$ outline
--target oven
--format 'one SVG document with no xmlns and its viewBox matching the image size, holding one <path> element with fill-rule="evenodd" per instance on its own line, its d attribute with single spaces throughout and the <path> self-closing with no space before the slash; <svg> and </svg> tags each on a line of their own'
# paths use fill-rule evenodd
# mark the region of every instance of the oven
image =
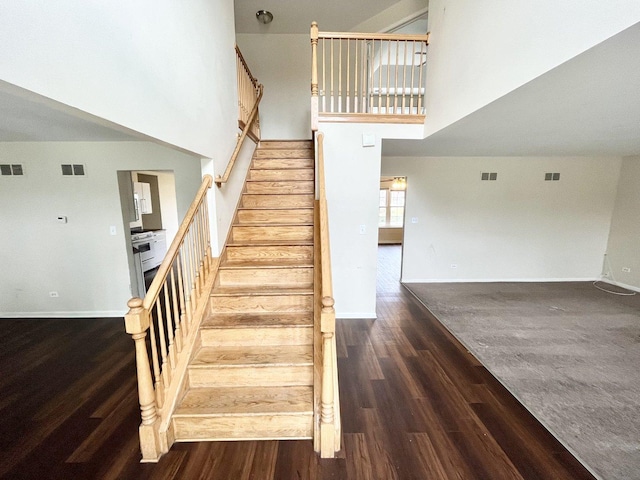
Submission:
<svg viewBox="0 0 640 480">
<path fill-rule="evenodd" d="M 148 232 L 137 234 L 132 235 L 132 245 L 134 252 L 139 254 L 142 267 L 142 272 L 145 272 L 155 267 L 153 243 L 153 234 Z"/>
</svg>

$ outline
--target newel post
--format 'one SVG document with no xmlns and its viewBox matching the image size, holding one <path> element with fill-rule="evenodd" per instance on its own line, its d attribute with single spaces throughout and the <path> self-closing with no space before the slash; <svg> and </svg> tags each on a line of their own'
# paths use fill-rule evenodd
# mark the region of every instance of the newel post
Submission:
<svg viewBox="0 0 640 480">
<path fill-rule="evenodd" d="M 312 131 L 318 131 L 318 96 L 319 92 L 318 87 L 317 51 L 319 31 L 317 22 L 312 22 L 310 31 L 311 41 L 312 57 L 311 90 L 311 125 Z"/>
<path fill-rule="evenodd" d="M 333 370 L 338 367 L 333 364 L 335 356 L 333 350 L 333 343 L 335 331 L 335 320 L 334 299 L 328 296 L 322 298 L 321 322 L 322 342 L 322 380 L 321 403 L 320 436 L 320 453 L 322 458 L 331 458 L 335 456 L 335 437 L 336 433 L 335 424 L 334 387 L 335 389 Z"/>
<path fill-rule="evenodd" d="M 142 455 L 142 461 L 157 461 L 161 454 L 157 428 L 158 419 L 152 376 L 146 344 L 146 337 L 149 326 L 149 312 L 143 308 L 143 301 L 139 298 L 132 298 L 128 303 L 129 311 L 125 316 L 125 324 L 126 332 L 131 335 L 135 343 L 138 390 L 142 421 L 139 428 L 140 444 Z"/>
</svg>

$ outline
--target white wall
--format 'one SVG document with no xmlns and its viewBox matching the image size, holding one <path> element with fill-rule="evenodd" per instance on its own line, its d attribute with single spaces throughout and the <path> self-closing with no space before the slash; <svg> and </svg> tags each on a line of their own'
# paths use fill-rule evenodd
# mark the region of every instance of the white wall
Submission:
<svg viewBox="0 0 640 480">
<path fill-rule="evenodd" d="M 210 213 L 215 208 L 215 218 L 211 220 L 210 229 L 211 227 L 212 253 L 214 257 L 219 256 L 226 241 L 229 230 L 240 196 L 256 144 L 247 137 L 243 144 L 228 181 L 219 188 L 214 184 L 212 188 L 213 195 L 209 195 L 209 203 Z M 228 159 L 215 160 L 215 171 L 222 175 L 228 163 Z M 203 163 L 203 172 L 210 174 L 213 161 L 205 159 Z"/>
<path fill-rule="evenodd" d="M 508 158 L 453 157 L 439 158 L 400 158 L 384 157 L 382 174 L 407 175 L 407 196 L 402 280 L 406 282 L 591 280 L 599 277 L 607 240 L 621 162 L 621 158 L 548 158 L 532 157 Z M 481 172 L 498 172 L 497 181 L 481 181 Z M 560 172 L 560 181 L 544 181 L 545 172 Z M 418 223 L 411 223 L 414 216 Z"/>
<path fill-rule="evenodd" d="M 237 114 L 234 42 L 235 38 L 233 0 L 192 0 L 177 2 L 142 0 L 131 2 L 86 1 L 82 0 L 34 1 L 4 0 L 0 7 L 0 79 L 170 144 L 206 157 L 229 156 L 233 148 Z"/>
<path fill-rule="evenodd" d="M 607 2 L 596 0 L 567 0 L 560 2 L 553 0 L 527 1 L 477 0 L 431 0 L 429 6 L 429 29 L 432 35 L 428 53 L 426 111 L 426 136 L 443 128 L 628 27 L 640 21 L 640 3 L 635 0 L 614 0 Z"/>
<path fill-rule="evenodd" d="M 310 115 L 311 49 L 309 35 L 299 34 L 237 34 L 237 42 L 252 73 L 264 87 L 264 94 L 260 106 L 261 137 L 265 139 L 311 139 Z"/>
<path fill-rule="evenodd" d="M 611 225 L 607 250 L 608 262 L 604 263 L 603 274 L 609 274 L 609 281 L 613 280 L 620 285 L 632 287 L 636 290 L 640 289 L 640 251 L 639 247 L 640 231 L 640 156 L 623 158 L 620 178 Z M 622 268 L 629 268 L 631 272 L 624 272 Z"/>
<path fill-rule="evenodd" d="M 378 234 L 377 230 L 380 176 L 381 138 L 419 138 L 422 132 L 422 125 L 336 124 L 321 122 L 319 130 L 325 134 L 325 165 L 327 200 L 329 213 L 333 282 L 336 314 L 338 318 L 376 318 L 376 278 Z M 371 133 L 375 135 L 375 147 L 362 147 L 362 133 Z M 360 225 L 365 225 L 365 234 L 360 234 Z"/>
<path fill-rule="evenodd" d="M 201 182 L 200 159 L 147 142 L 44 142 L 22 143 L 0 143 L 0 163 L 23 163 L 26 175 L 22 177 L 0 176 L 0 262 L 2 266 L 0 277 L 0 316 L 9 317 L 18 316 L 25 317 L 120 316 L 127 310 L 126 303 L 130 297 L 127 255 L 117 177 L 117 170 L 173 170 L 175 177 L 176 203 L 179 217 L 183 218 Z M 60 163 L 82 163 L 86 165 L 86 177 L 61 177 Z M 56 223 L 58 215 L 68 216 L 68 224 Z M 109 229 L 115 225 L 117 234 L 111 237 Z M 51 291 L 58 291 L 58 299 L 48 296 Z"/>
</svg>

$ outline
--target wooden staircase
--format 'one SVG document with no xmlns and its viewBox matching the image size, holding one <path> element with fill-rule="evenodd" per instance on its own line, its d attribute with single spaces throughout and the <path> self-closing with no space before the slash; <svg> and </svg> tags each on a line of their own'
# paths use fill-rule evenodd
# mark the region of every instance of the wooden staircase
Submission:
<svg viewBox="0 0 640 480">
<path fill-rule="evenodd" d="M 312 141 L 261 141 L 256 151 L 220 263 L 209 301 L 187 369 L 187 376 L 171 421 L 172 437 L 177 441 L 278 439 L 310 439 L 314 437 L 314 412 L 318 411 L 319 400 L 314 391 L 314 154 Z"/>
</svg>

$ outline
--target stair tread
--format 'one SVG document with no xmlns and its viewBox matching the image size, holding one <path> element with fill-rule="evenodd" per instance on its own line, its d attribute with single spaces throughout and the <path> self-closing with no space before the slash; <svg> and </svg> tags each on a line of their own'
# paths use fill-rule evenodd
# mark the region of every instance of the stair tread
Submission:
<svg viewBox="0 0 640 480">
<path fill-rule="evenodd" d="M 250 366 L 258 366 L 313 365 L 313 353 L 311 345 L 259 346 L 201 347 L 194 359 L 190 362 L 189 367 L 198 368 L 220 367 L 235 368 Z"/>
<path fill-rule="evenodd" d="M 189 390 L 174 413 L 173 417 L 198 416 L 271 415 L 295 413 L 309 415 L 313 415 L 313 386 L 298 386 L 276 387 L 270 386 L 268 387 L 207 387 L 193 388 Z"/>
<path fill-rule="evenodd" d="M 260 285 L 258 286 L 216 286 L 212 291 L 211 296 L 236 296 L 277 295 L 281 296 L 288 295 L 304 295 L 313 294 L 313 285 L 291 286 L 269 285 L 264 286 Z"/>
<path fill-rule="evenodd" d="M 279 197 L 296 196 L 296 198 L 301 198 L 299 197 L 306 196 L 310 197 L 314 194 L 309 193 L 299 192 L 275 193 L 267 193 L 261 192 L 257 193 L 251 192 L 252 193 L 247 192 L 243 192 L 242 195 L 245 196 L 270 196 Z M 313 203 L 313 199 L 311 199 L 311 206 Z M 310 207 L 301 207 L 304 208 L 312 208 Z M 286 206 L 282 208 L 287 208 Z M 242 207 L 245 208 L 247 207 Z"/>
<path fill-rule="evenodd" d="M 313 262 L 310 258 L 307 262 L 297 259 L 289 260 L 277 258 L 270 258 L 270 259 L 242 261 L 238 260 L 225 260 L 218 268 L 222 270 L 229 269 L 245 269 L 262 268 L 266 269 L 287 268 L 313 268 Z"/>
<path fill-rule="evenodd" d="M 282 211 L 282 210 L 286 211 L 309 210 L 313 210 L 313 206 L 290 206 L 268 207 L 251 207 L 239 206 L 238 211 L 244 210 L 243 211 L 247 210 L 252 211 L 252 210 L 261 211 L 267 210 L 268 211 Z"/>
<path fill-rule="evenodd" d="M 313 325 L 313 312 L 300 312 L 298 313 L 236 313 L 218 314 L 206 317 L 203 321 L 201 327 L 202 329 L 213 328 L 245 328 L 268 327 L 278 328 L 283 327 L 307 327 Z"/>
<path fill-rule="evenodd" d="M 252 228 L 256 227 L 260 228 L 267 227 L 306 227 L 313 226 L 313 222 L 296 222 L 294 223 L 233 223 L 232 227 L 240 227 L 244 229 L 247 228 Z"/>
<path fill-rule="evenodd" d="M 241 241 L 232 241 L 227 244 L 227 246 L 237 247 L 238 246 L 298 246 L 313 245 L 313 240 L 243 240 Z"/>
</svg>

